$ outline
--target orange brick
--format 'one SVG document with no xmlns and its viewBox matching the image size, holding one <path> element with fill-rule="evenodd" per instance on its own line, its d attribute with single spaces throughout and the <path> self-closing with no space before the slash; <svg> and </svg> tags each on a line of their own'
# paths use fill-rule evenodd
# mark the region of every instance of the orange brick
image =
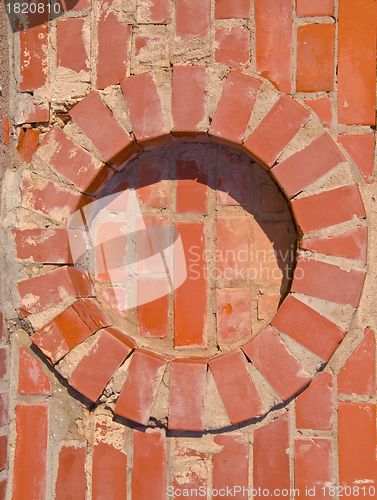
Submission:
<svg viewBox="0 0 377 500">
<path fill-rule="evenodd" d="M 85 470 L 86 454 L 86 448 L 72 445 L 63 445 L 59 453 L 59 463 L 56 483 L 55 486 L 55 496 L 56 500 L 65 500 L 70 498 L 74 498 L 78 500 L 86 500 L 86 474 Z"/>
<path fill-rule="evenodd" d="M 295 488 L 299 490 L 298 496 L 308 496 L 304 493 L 309 489 L 316 491 L 316 498 L 324 498 L 329 500 L 334 497 L 322 489 L 331 484 L 332 476 L 332 444 L 330 439 L 318 438 L 308 438 L 306 439 L 295 439 Z"/>
<path fill-rule="evenodd" d="M 301 17 L 326 16 L 333 16 L 334 12 L 334 0 L 297 0 L 296 9 L 297 7 L 297 15 Z"/>
<path fill-rule="evenodd" d="M 248 19 L 250 15 L 250 0 L 215 0 L 215 19 L 236 19 L 241 18 Z"/>
<path fill-rule="evenodd" d="M 215 37 L 216 44 L 215 57 L 215 62 L 227 65 L 231 67 L 236 67 L 249 62 L 250 54 L 250 33 L 248 29 L 241 27 L 234 27 L 232 28 L 220 28 L 216 30 Z"/>
<path fill-rule="evenodd" d="M 43 370 L 41 362 L 36 356 L 31 354 L 26 348 L 20 348 L 19 353 L 18 378 L 18 394 L 47 395 L 51 394 L 51 384 L 48 376 Z"/>
<path fill-rule="evenodd" d="M 334 78 L 334 56 L 335 28 L 335 24 L 311 24 L 298 27 L 297 69 L 296 82 L 297 80 L 297 91 L 307 92 L 322 91 L 329 91 L 333 90 Z"/>
<path fill-rule="evenodd" d="M 338 140 L 344 147 L 358 168 L 361 174 L 367 183 L 372 183 L 374 179 L 375 161 L 375 138 L 374 134 L 359 134 L 357 135 L 342 135 L 338 136 Z"/>
<path fill-rule="evenodd" d="M 321 373 L 313 380 L 308 388 L 297 397 L 296 402 L 296 428 L 301 429 L 330 430 L 332 426 L 333 398 L 333 378 L 331 374 L 327 373 Z"/>
</svg>

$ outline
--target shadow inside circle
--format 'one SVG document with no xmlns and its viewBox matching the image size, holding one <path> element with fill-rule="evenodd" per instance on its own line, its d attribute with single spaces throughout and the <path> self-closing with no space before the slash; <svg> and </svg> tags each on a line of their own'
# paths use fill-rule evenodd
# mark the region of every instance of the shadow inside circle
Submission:
<svg viewBox="0 0 377 500">
<path fill-rule="evenodd" d="M 61 16 L 65 13 L 75 8 L 78 9 L 89 7 L 86 0 L 4 0 L 4 6 L 12 32 L 20 32 L 38 28 L 46 29 L 49 21 L 53 20 Z"/>
</svg>

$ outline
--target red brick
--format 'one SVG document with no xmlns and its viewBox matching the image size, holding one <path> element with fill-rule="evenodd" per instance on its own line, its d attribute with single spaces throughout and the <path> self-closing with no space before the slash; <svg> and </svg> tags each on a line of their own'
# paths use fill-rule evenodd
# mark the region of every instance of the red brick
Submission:
<svg viewBox="0 0 377 500">
<path fill-rule="evenodd" d="M 127 456 L 125 453 L 111 445 L 104 442 L 99 442 L 94 445 L 93 450 L 92 477 L 92 500 L 127 500 Z"/>
<path fill-rule="evenodd" d="M 290 94 L 292 90 L 291 77 L 293 27 L 292 14 L 292 0 L 255 0 L 256 47 L 256 63 L 257 71 L 264 77 L 271 81 L 278 90 Z"/>
<path fill-rule="evenodd" d="M 206 384 L 207 364 L 206 360 L 192 359 L 177 359 L 172 362 L 170 374 L 170 391 L 168 428 L 176 430 L 196 431 L 199 432 L 204 430 L 204 411 L 206 388 Z"/>
<path fill-rule="evenodd" d="M 343 146 L 352 159 L 367 183 L 372 183 L 374 179 L 375 149 L 375 141 L 374 134 L 361 134 L 357 135 L 342 135 L 338 136 L 338 140 Z"/>
<path fill-rule="evenodd" d="M 296 428 L 301 429 L 331 430 L 332 406 L 333 378 L 330 373 L 321 373 L 313 380 L 308 388 L 297 397 L 296 402 Z"/>
<path fill-rule="evenodd" d="M 174 126 L 173 131 L 177 134 L 181 134 L 205 131 L 208 126 L 207 108 L 206 95 L 208 79 L 207 68 L 203 66 L 174 66 L 173 70 L 172 85 L 172 115 Z"/>
<path fill-rule="evenodd" d="M 355 270 L 346 271 L 337 266 L 323 262 L 300 258 L 295 270 L 295 276 L 292 284 L 291 291 L 308 295 L 341 304 L 348 304 L 354 307 L 358 306 L 363 288 L 365 277 L 365 273 Z"/>
<path fill-rule="evenodd" d="M 94 299 L 80 299 L 57 316 L 45 326 L 36 332 L 32 337 L 33 343 L 49 358 L 52 363 L 56 363 L 71 350 L 82 342 L 91 335 L 101 328 L 109 325 Z"/>
<path fill-rule="evenodd" d="M 293 211 L 299 225 L 303 232 L 307 232 L 317 230 L 351 220 L 356 217 L 366 217 L 365 210 L 361 196 L 357 185 L 347 185 L 341 187 L 302 198 L 293 200 L 292 205 Z"/>
<path fill-rule="evenodd" d="M 366 227 L 358 226 L 343 233 L 326 237 L 316 238 L 311 238 L 302 240 L 300 246 L 302 248 L 327 255 L 332 255 L 351 259 L 360 260 L 365 263 L 367 258 L 367 254 L 368 232 Z"/>
<path fill-rule="evenodd" d="M 137 349 L 132 356 L 125 381 L 114 411 L 117 415 L 144 425 L 147 425 L 150 417 L 150 413 L 156 397 L 158 389 L 166 367 L 166 359 L 158 355 L 144 349 Z"/>
<path fill-rule="evenodd" d="M 264 294 L 257 297 L 257 314 L 259 320 L 264 319 L 268 317 L 277 310 L 281 297 L 277 294 Z"/>
<path fill-rule="evenodd" d="M 65 223 L 74 212 L 92 200 L 90 197 L 83 195 L 71 189 L 62 186 L 62 185 L 49 180 L 33 177 L 24 176 L 21 182 L 21 198 L 22 206 L 39 212 L 58 222 Z"/>
<path fill-rule="evenodd" d="M 30 92 L 39 89 L 46 83 L 48 71 L 47 66 L 48 36 L 48 26 L 46 17 L 43 23 L 31 27 L 20 32 L 20 65 L 19 70 L 20 74 L 18 87 L 20 92 Z"/>
<path fill-rule="evenodd" d="M 332 91 L 334 86 L 334 72 L 335 28 L 335 24 L 308 24 L 310 25 L 299 26 L 297 36 L 298 37 L 296 82 L 297 82 L 297 91 L 307 92 L 322 91 Z"/>
<path fill-rule="evenodd" d="M 202 346 L 206 346 L 206 329 L 205 329 L 207 313 L 207 282 L 205 274 L 206 268 L 206 262 L 204 258 L 205 243 L 204 226 L 202 222 L 196 222 L 190 223 L 180 222 L 176 224 L 176 228 L 182 240 L 185 256 L 188 276 L 186 280 L 174 293 L 174 345 L 176 348 Z M 181 259 L 181 255 L 174 255 L 174 259 L 178 266 Z M 195 309 L 195 316 L 191 313 Z"/>
<path fill-rule="evenodd" d="M 207 170 L 204 161 L 199 155 L 192 154 L 192 156 L 185 155 L 182 159 L 176 159 L 176 213 L 201 213 L 206 214 L 208 211 L 208 185 Z"/>
<path fill-rule="evenodd" d="M 8 358 L 9 354 L 8 353 L 8 349 L 6 346 L 2 346 L 1 348 L 0 346 L 0 380 L 3 381 L 8 379 Z M 0 319 L 2 322 L 2 316 Z"/>
<path fill-rule="evenodd" d="M 209 130 L 212 135 L 233 143 L 241 144 L 254 107 L 257 96 L 262 82 L 254 78 L 236 71 L 231 71 L 228 76 L 224 85 L 221 97 L 219 102 Z"/>
<path fill-rule="evenodd" d="M 339 469 L 339 479 L 340 485 L 352 485 L 356 483 L 362 484 L 368 487 L 368 483 L 375 483 L 377 478 L 376 449 L 376 405 L 374 404 L 347 402 L 340 402 L 338 410 L 338 435 Z"/>
<path fill-rule="evenodd" d="M 112 162 L 118 165 L 131 155 L 134 145 L 132 138 L 128 133 L 120 124 L 109 109 L 104 103 L 97 92 L 93 91 L 70 110 L 69 114 L 73 120 L 92 142 L 99 152 L 102 161 L 107 162 Z"/>
<path fill-rule="evenodd" d="M 289 399 L 307 384 L 310 379 L 308 375 L 298 361 L 288 350 L 283 342 L 278 335 L 272 328 L 268 326 L 245 345 L 242 348 L 245 353 L 255 366 L 264 376 L 269 383 L 283 400 Z"/>
<path fill-rule="evenodd" d="M 36 356 L 31 355 L 26 348 L 20 348 L 19 353 L 18 376 L 18 394 L 47 395 L 51 394 L 51 384 L 48 376 L 43 370 L 41 362 Z"/>
<path fill-rule="evenodd" d="M 214 438 L 215 443 L 223 448 L 221 451 L 213 455 L 213 469 L 212 474 L 213 488 L 217 490 L 230 489 L 236 492 L 232 497 L 238 499 L 247 498 L 247 495 L 237 491 L 241 488 L 248 489 L 249 463 L 249 443 L 244 441 L 244 434 L 234 434 L 230 435 L 219 435 Z"/>
<path fill-rule="evenodd" d="M 261 161 L 271 167 L 292 139 L 309 118 L 310 116 L 309 112 L 300 105 L 287 96 L 283 94 L 246 141 L 244 145 L 245 149 L 253 155 L 256 159 Z"/>
<path fill-rule="evenodd" d="M 321 121 L 325 127 L 330 127 L 333 122 L 333 98 L 319 98 L 317 99 L 305 99 L 305 103 L 314 111 Z"/>
<path fill-rule="evenodd" d="M 16 433 L 15 452 L 13 470 L 13 482 L 12 499 L 17 500 L 23 500 L 26 498 L 42 500 L 46 498 L 46 486 L 48 439 L 48 407 L 44 404 L 16 404 Z"/>
<path fill-rule="evenodd" d="M 215 19 L 236 19 L 241 18 L 248 19 L 250 15 L 250 0 L 215 0 Z"/>
<path fill-rule="evenodd" d="M 16 107 L 16 114 L 15 118 L 16 124 L 36 123 L 43 122 L 48 122 L 50 119 L 50 106 L 48 102 L 43 101 L 35 99 L 28 94 L 24 94 L 24 99 L 21 100 Z M 25 99 L 26 95 L 30 98 Z"/>
<path fill-rule="evenodd" d="M 282 490 L 290 487 L 289 454 L 288 456 L 289 443 L 288 414 L 284 414 L 272 422 L 259 429 L 254 432 L 254 467 L 253 471 L 254 481 L 253 488 L 267 489 L 272 492 L 276 489 Z M 255 499 L 264 497 L 256 495 Z"/>
<path fill-rule="evenodd" d="M 86 452 L 86 448 L 79 446 L 67 445 L 63 445 L 59 454 L 59 463 L 57 477 L 55 487 L 55 496 L 56 500 L 70 500 L 68 499 L 82 500 L 86 500 L 86 477 L 85 472 Z"/>
<path fill-rule="evenodd" d="M 166 466 L 167 461 L 165 435 L 163 431 L 158 429 L 148 429 L 144 432 L 134 431 L 134 446 L 132 476 L 132 498 L 143 500 L 151 499 L 156 500 L 166 500 L 166 477 L 167 473 Z"/>
<path fill-rule="evenodd" d="M 249 373 L 246 359 L 242 352 L 238 350 L 213 358 L 209 363 L 210 368 L 214 377 L 218 391 L 226 409 L 231 424 L 236 424 L 255 417 L 259 414 L 261 407 L 260 398 Z"/>
<path fill-rule="evenodd" d="M 158 154 L 155 156 L 146 158 L 140 157 L 135 161 L 137 182 L 137 191 L 136 193 L 139 200 L 144 206 L 155 208 L 166 208 L 168 207 L 171 194 L 171 184 L 168 178 L 168 173 L 169 165 L 167 159 Z"/>
<path fill-rule="evenodd" d="M 267 213 L 276 214 L 282 213 L 286 207 L 285 201 L 279 189 L 277 189 L 276 185 L 268 183 L 269 184 L 261 184 L 259 189 L 260 191 L 259 195 L 260 205 L 260 210 L 261 210 Z"/>
<path fill-rule="evenodd" d="M 289 295 L 279 309 L 271 324 L 273 327 L 289 336 L 304 346 L 325 361 L 329 360 L 332 355 L 343 338 L 346 332 L 329 320 L 302 302 Z"/>
<path fill-rule="evenodd" d="M 273 168 L 272 173 L 289 197 L 294 196 L 324 175 L 337 165 L 345 160 L 343 155 L 335 143 L 329 135 L 325 133 L 308 146 L 294 154 L 284 161 L 278 164 Z"/>
<path fill-rule="evenodd" d="M 218 63 L 227 65 L 231 67 L 236 67 L 242 64 L 248 64 L 250 57 L 250 32 L 247 28 L 241 27 L 233 27 L 231 28 L 220 28 L 216 30 L 215 35 L 216 48 L 215 51 L 215 61 Z"/>
<path fill-rule="evenodd" d="M 121 331 L 114 335 L 113 334 L 114 329 L 110 328 L 101 332 L 99 337 L 87 353 L 81 360 L 69 378 L 69 384 L 88 399 L 93 402 L 97 401 L 104 389 L 115 372 L 124 361 L 133 349 L 133 344 L 124 334 L 124 339 L 122 342 Z"/>
<path fill-rule="evenodd" d="M 373 396 L 376 391 L 376 376 L 375 372 L 376 360 L 376 343 L 374 333 L 369 327 L 365 332 L 364 339 L 357 348 L 346 361 L 344 365 L 341 369 L 338 375 L 338 392 L 341 394 L 363 394 Z"/>
<path fill-rule="evenodd" d="M 210 23 L 210 0 L 193 0 L 189 2 L 185 0 L 176 0 L 175 4 L 176 8 L 176 36 L 182 38 L 187 38 L 193 36 L 203 37 L 209 35 Z"/>
<path fill-rule="evenodd" d="M 127 78 L 121 82 L 121 86 L 129 111 L 132 124 L 132 128 L 136 138 L 139 143 L 144 143 L 165 135 L 169 134 L 169 128 L 162 106 L 162 104 L 152 72 L 148 72 L 132 76 Z M 148 115 L 148 120 L 143 119 Z"/>
<path fill-rule="evenodd" d="M 7 466 L 8 460 L 8 436 L 4 435 L 0 436 L 0 471 L 4 470 Z M 2 498 L 0 494 L 0 499 L 4 499 Z"/>
<path fill-rule="evenodd" d="M 58 66 L 61 66 L 77 72 L 84 71 L 88 71 L 88 59 L 89 59 L 85 45 L 84 34 L 84 24 L 85 20 L 82 18 L 70 18 L 66 19 L 61 19 L 57 21 L 57 62 Z"/>
<path fill-rule="evenodd" d="M 297 0 L 297 6 L 296 4 L 297 14 L 300 17 L 329 16 L 333 16 L 334 12 L 334 0 L 315 0 L 313 3 L 313 0 Z"/>
<path fill-rule="evenodd" d="M 217 289 L 217 334 L 218 338 L 217 340 L 220 345 L 226 345 L 246 339 L 251 335 L 251 297 L 249 288 L 227 288 L 225 289 Z"/>
<path fill-rule="evenodd" d="M 9 417 L 8 413 L 9 405 L 9 400 L 8 393 L 0 393 L 0 427 L 7 425 L 9 422 Z"/>
<path fill-rule="evenodd" d="M 217 169 L 217 204 L 235 206 L 244 205 L 248 206 L 250 203 L 250 199 L 253 187 L 253 170 L 250 163 L 250 158 L 238 154 L 227 149 L 218 152 Z M 229 175 L 232 169 L 236 169 L 237 175 Z M 238 182 L 241 177 L 243 182 Z"/>
<path fill-rule="evenodd" d="M 73 298 L 86 297 L 93 294 L 91 283 L 87 274 L 78 269 L 65 266 L 41 275 L 27 279 L 18 283 L 17 287 L 20 297 L 20 311 L 23 316 L 35 313 L 48 308 L 65 301 L 68 297 Z"/>
<path fill-rule="evenodd" d="M 17 258 L 24 260 L 30 259 L 33 262 L 56 263 L 72 263 L 72 258 L 70 253 L 68 235 L 66 229 L 52 228 L 33 228 L 31 229 L 13 229 L 13 234 L 15 239 Z"/>
<path fill-rule="evenodd" d="M 98 21 L 98 52 L 96 70 L 96 87 L 102 89 L 110 85 L 117 84 L 125 78 L 130 57 L 132 27 L 119 21 L 117 15 L 110 12 L 102 13 Z"/>
<path fill-rule="evenodd" d="M 94 194 L 100 189 L 110 176 L 110 170 L 68 137 L 65 134 L 61 129 L 54 127 L 44 138 L 36 155 L 82 190 L 90 194 Z"/>
<path fill-rule="evenodd" d="M 7 481 L 8 483 L 7 478 L 4 478 L 0 480 L 0 498 L 1 500 L 5 500 L 6 499 Z"/>
<path fill-rule="evenodd" d="M 90 0 L 61 0 L 61 2 L 64 12 L 69 11 L 76 11 L 80 10 L 87 9 L 91 4 Z"/>
<path fill-rule="evenodd" d="M 168 336 L 169 326 L 169 295 L 167 294 L 155 300 L 143 303 L 143 299 L 151 293 L 151 289 L 156 290 L 156 294 L 159 294 L 159 290 L 163 289 L 166 285 L 166 280 L 150 278 L 151 279 L 137 279 L 137 292 L 139 299 L 137 308 L 138 330 L 139 335 L 143 337 L 154 338 L 165 338 Z"/>
<path fill-rule="evenodd" d="M 295 444 L 295 486 L 298 490 L 298 496 L 306 496 L 306 492 L 308 488 L 316 491 L 315 498 L 324 498 L 329 499 L 334 498 L 322 489 L 326 487 L 332 482 L 332 444 L 330 439 L 322 438 L 308 438 L 306 439 L 296 439 Z"/>
<path fill-rule="evenodd" d="M 339 32 L 338 51 L 339 55 L 338 72 L 338 123 L 351 125 L 355 124 L 366 125 L 372 125 L 376 123 L 375 117 L 376 99 L 376 75 L 375 71 L 377 24 L 377 3 L 373 0 L 339 0 Z M 352 32 L 352 37 L 348 36 Z"/>
<path fill-rule="evenodd" d="M 38 147 L 39 137 L 40 133 L 38 129 L 28 128 L 30 129 L 21 129 L 19 135 L 18 141 L 17 150 L 25 162 L 30 163 L 33 156 Z"/>
</svg>

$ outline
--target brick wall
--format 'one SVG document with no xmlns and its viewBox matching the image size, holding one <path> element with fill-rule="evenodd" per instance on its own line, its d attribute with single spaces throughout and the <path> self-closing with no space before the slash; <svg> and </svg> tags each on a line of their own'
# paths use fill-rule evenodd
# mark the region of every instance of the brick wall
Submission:
<svg viewBox="0 0 377 500">
<path fill-rule="evenodd" d="M 4 84 L 3 143 L 7 153 L 2 184 L 3 256 L 2 273 L 3 311 L 0 353 L 0 499 L 161 499 L 185 496 L 252 498 L 299 497 L 336 498 L 345 495 L 373 498 L 377 487 L 376 439 L 376 227 L 377 223 L 375 165 L 377 0 L 155 0 L 109 1 L 81 0 L 62 3 L 60 15 L 48 19 L 47 12 L 20 17 L 14 34 L 9 30 L 11 57 Z M 133 277 L 153 264 L 153 276 L 133 281 L 121 276 L 119 245 L 127 247 Z M 127 209 L 135 192 L 143 224 Z M 178 276 L 182 254 L 188 266 L 187 278 Z M 174 229 L 155 240 L 149 229 Z M 249 249 L 262 250 L 269 260 L 250 257 Z M 166 258 L 157 262 L 143 253 L 147 249 Z M 176 270 L 166 280 L 166 268 Z"/>
</svg>

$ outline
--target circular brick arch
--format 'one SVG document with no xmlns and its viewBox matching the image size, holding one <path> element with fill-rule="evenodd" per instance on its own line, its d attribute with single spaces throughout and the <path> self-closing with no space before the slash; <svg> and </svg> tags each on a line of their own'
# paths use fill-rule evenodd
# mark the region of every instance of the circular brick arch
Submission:
<svg viewBox="0 0 377 500">
<path fill-rule="evenodd" d="M 213 379 L 231 425 L 262 417 L 278 404 L 289 400 L 305 388 L 316 374 L 328 361 L 345 335 L 348 328 L 337 321 L 346 307 L 349 320 L 358 306 L 365 278 L 365 211 L 357 185 L 350 183 L 328 190 L 322 180 L 340 166 L 346 167 L 346 160 L 332 139 L 312 117 L 307 109 L 286 95 L 281 95 L 262 79 L 235 71 L 228 74 L 218 100 L 211 93 L 204 67 L 174 67 L 171 93 L 158 86 L 152 72 L 126 78 L 121 85 L 128 119 L 122 121 L 105 103 L 106 95 L 93 91 L 69 111 L 72 122 L 63 129 L 55 127 L 46 135 L 34 157 L 35 164 L 46 165 L 60 177 L 25 175 L 21 181 L 23 207 L 48 217 L 54 223 L 44 229 L 19 227 L 14 230 L 18 259 L 60 265 L 56 269 L 18 283 L 20 316 L 27 317 L 61 304 L 69 298 L 76 300 L 32 334 L 32 341 L 75 389 L 91 402 L 106 400 L 116 415 L 147 426 L 163 381 L 168 380 L 169 390 L 166 411 L 167 427 L 172 430 L 203 431 L 208 428 L 205 418 L 209 377 Z M 87 273 L 73 266 L 68 244 L 67 221 L 78 209 L 82 215 L 94 200 L 101 198 L 110 181 L 141 153 L 176 141 L 211 142 L 236 148 L 258 162 L 285 193 L 295 219 L 300 237 L 296 266 L 290 290 L 270 324 L 241 346 L 209 358 L 180 358 L 155 352 L 111 324 L 94 297 L 93 285 Z M 82 221 L 78 221 L 76 237 L 80 239 L 87 228 Z M 207 109 L 216 100 L 216 109 Z"/>
</svg>

